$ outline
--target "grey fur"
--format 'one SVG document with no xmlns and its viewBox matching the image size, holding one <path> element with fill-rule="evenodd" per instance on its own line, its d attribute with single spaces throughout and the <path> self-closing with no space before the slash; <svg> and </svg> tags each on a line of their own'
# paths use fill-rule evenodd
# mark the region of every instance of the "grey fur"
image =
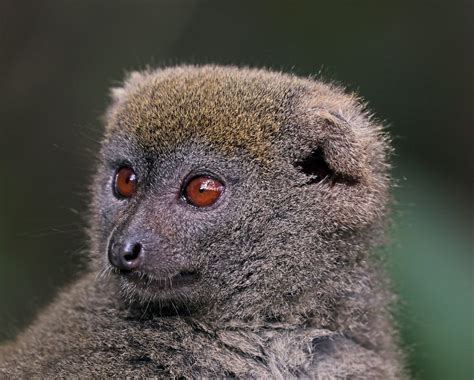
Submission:
<svg viewBox="0 0 474 380">
<path fill-rule="evenodd" d="M 387 158 L 389 147 L 386 136 L 356 96 L 346 94 L 337 86 L 269 71 L 215 66 L 185 66 L 131 74 L 122 88 L 113 90 L 113 101 L 107 113 L 106 127 L 99 168 L 93 183 L 90 234 L 91 241 L 90 270 L 61 294 L 16 341 L 0 348 L 0 373 L 1 377 L 123 376 L 152 377 L 233 377 L 391 379 L 405 377 L 389 311 L 392 300 L 381 267 L 371 252 L 384 241 L 384 228 L 389 181 Z M 144 288 L 112 269 L 105 258 L 109 240 L 132 236 L 145 243 Z M 224 181 L 227 189 L 219 201 L 207 210 L 198 210 L 182 202 L 179 186 L 190 172 L 211 171 Z M 139 179 L 138 193 L 130 200 L 115 199 L 111 186 L 115 169 L 125 161 L 134 167 Z M 300 164 L 319 151 L 332 175 L 318 180 Z M 190 287 L 173 286 L 169 279 L 179 270 L 194 271 L 200 278 Z M 165 290 L 150 287 L 160 281 Z"/>
</svg>

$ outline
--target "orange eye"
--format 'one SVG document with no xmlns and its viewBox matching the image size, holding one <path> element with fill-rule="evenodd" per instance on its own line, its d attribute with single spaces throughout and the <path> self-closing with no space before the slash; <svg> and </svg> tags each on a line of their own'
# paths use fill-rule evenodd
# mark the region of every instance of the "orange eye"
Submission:
<svg viewBox="0 0 474 380">
<path fill-rule="evenodd" d="M 219 198 L 223 192 L 225 187 L 221 182 L 208 176 L 199 176 L 190 180 L 186 186 L 184 190 L 184 195 L 188 203 L 189 203 L 197 207 L 206 207 L 210 206 L 216 202 Z"/>
<path fill-rule="evenodd" d="M 114 188 L 115 192 L 119 197 L 128 198 L 132 196 L 135 193 L 137 184 L 137 179 L 136 175 L 133 170 L 129 167 L 121 167 L 117 172 L 115 177 Z"/>
</svg>

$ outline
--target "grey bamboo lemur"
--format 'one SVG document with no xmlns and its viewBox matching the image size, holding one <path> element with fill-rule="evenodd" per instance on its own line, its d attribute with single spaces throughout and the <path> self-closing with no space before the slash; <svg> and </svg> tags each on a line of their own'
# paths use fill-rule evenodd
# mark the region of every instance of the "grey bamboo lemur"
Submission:
<svg viewBox="0 0 474 380">
<path fill-rule="evenodd" d="M 90 271 L 68 289 L 15 341 L 0 350 L 0 377 L 58 376 L 259 377 L 290 378 L 294 377 L 387 379 L 403 377 L 396 341 L 387 309 L 391 298 L 371 250 L 383 241 L 384 217 L 389 182 L 387 160 L 388 143 L 385 134 L 357 98 L 332 85 L 270 71 L 213 66 L 185 66 L 130 74 L 122 88 L 113 89 L 113 101 L 108 111 L 99 167 L 92 186 Z"/>
</svg>

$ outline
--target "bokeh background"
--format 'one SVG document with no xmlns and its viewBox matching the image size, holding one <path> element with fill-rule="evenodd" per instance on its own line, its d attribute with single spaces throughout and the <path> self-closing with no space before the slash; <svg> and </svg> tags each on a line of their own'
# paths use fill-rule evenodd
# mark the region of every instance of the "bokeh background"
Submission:
<svg viewBox="0 0 474 380">
<path fill-rule="evenodd" d="M 473 258 L 472 148 L 474 86 L 473 67 L 473 1 L 275 1 L 143 1 L 71 1 L 1 0 L 0 9 L 0 341 L 14 337 L 53 296 L 61 286 L 74 278 L 81 269 L 81 252 L 85 247 L 84 212 L 87 201 L 87 189 L 101 132 L 100 119 L 108 100 L 108 88 L 117 84 L 128 70 L 179 63 L 219 63 L 270 67 L 303 75 L 316 74 L 345 84 L 365 97 L 380 118 L 387 120 L 396 148 L 393 173 L 396 180 L 392 242 L 387 250 L 389 271 L 402 302 L 396 313 L 413 376 L 420 379 L 473 379 Z"/>
</svg>

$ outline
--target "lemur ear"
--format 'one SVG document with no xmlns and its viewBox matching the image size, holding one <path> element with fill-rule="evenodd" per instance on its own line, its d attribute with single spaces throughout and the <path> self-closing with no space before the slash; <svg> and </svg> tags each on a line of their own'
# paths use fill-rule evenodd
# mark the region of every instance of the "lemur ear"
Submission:
<svg viewBox="0 0 474 380">
<path fill-rule="evenodd" d="M 135 87 L 141 82 L 143 81 L 144 75 L 145 72 L 131 71 L 133 72 L 128 73 L 125 78 L 122 86 L 114 87 L 110 88 L 110 95 L 113 103 L 120 102 L 124 97 L 128 89 Z"/>
<path fill-rule="evenodd" d="M 306 190 L 314 192 L 312 185 L 326 179 L 323 186 L 318 186 L 318 194 L 326 200 L 319 203 L 320 212 L 324 217 L 327 229 L 357 229 L 370 224 L 383 214 L 389 182 L 387 155 L 389 151 L 386 137 L 380 125 L 372 119 L 358 99 L 322 84 L 317 90 L 296 100 L 291 111 L 292 116 L 285 127 L 284 150 L 285 159 L 308 177 Z"/>
<path fill-rule="evenodd" d="M 362 145 L 358 139 L 356 133 L 342 117 L 325 110 L 315 109 L 299 115 L 287 132 L 292 137 L 286 141 L 293 145 L 285 148 L 290 154 L 290 158 L 297 167 L 313 178 L 329 176 L 336 181 L 352 184 L 365 181 L 368 177 L 367 168 L 367 158 Z"/>
<path fill-rule="evenodd" d="M 103 122 L 107 125 L 110 120 L 113 120 L 116 109 L 120 107 L 120 105 L 124 103 L 127 97 L 127 95 L 133 92 L 134 88 L 138 88 L 144 81 L 145 76 L 147 72 L 145 71 L 143 72 L 133 71 L 127 74 L 121 86 L 112 87 L 109 91 L 111 99 L 111 101 L 103 117 Z"/>
<path fill-rule="evenodd" d="M 111 100 L 112 98 L 112 102 L 119 102 L 122 97 L 124 96 L 125 92 L 125 88 L 123 87 L 113 87 L 109 89 L 110 95 Z"/>
</svg>

